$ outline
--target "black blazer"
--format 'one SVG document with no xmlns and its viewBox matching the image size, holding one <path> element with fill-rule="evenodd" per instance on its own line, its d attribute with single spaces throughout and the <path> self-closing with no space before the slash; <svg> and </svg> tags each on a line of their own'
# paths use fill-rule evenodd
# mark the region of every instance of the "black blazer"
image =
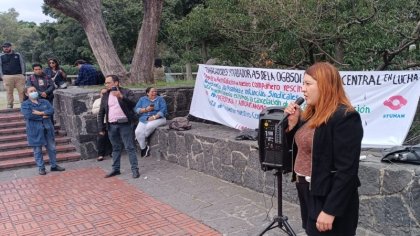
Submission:
<svg viewBox="0 0 420 236">
<path fill-rule="evenodd" d="M 120 87 L 119 86 L 119 91 L 123 94 L 123 98 L 118 100 L 120 107 L 131 123 L 135 123 L 136 119 L 137 119 L 133 110 L 136 103 L 137 102 L 134 94 L 131 90 Z M 104 94 L 101 100 L 101 104 L 97 118 L 98 130 L 101 131 L 105 131 L 107 127 L 106 127 L 103 122 L 106 114 L 106 125 L 110 124 L 109 123 L 108 114 L 109 110 L 108 103 L 108 100 L 110 92 L 109 90 L 108 92 Z"/>
<path fill-rule="evenodd" d="M 345 111 L 345 106 L 341 105 L 338 108 L 326 123 L 316 128 L 314 134 L 312 152 L 312 173 L 310 187 L 310 194 L 313 196 L 325 197 L 325 204 L 322 211 L 335 216 L 343 215 L 352 194 L 360 185 L 360 181 L 358 177 L 359 161 L 361 149 L 361 143 L 363 136 L 363 129 L 361 119 L 359 113 L 355 111 L 349 112 Z M 296 132 L 304 123 L 302 121 L 298 126 L 286 134 L 288 141 L 288 150 L 293 150 L 293 164 L 295 159 L 297 151 L 297 147 L 295 143 L 289 141 L 293 139 Z M 295 177 L 293 172 L 293 181 Z"/>
</svg>

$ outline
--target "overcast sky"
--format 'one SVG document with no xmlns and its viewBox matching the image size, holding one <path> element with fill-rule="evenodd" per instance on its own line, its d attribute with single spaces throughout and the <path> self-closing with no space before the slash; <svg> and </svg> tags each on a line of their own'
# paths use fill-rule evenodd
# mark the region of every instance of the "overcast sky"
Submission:
<svg viewBox="0 0 420 236">
<path fill-rule="evenodd" d="M 14 8 L 19 14 L 18 20 L 29 21 L 36 22 L 39 26 L 39 23 L 45 22 L 48 20 L 51 22 L 55 20 L 47 16 L 42 13 L 42 9 L 41 7 L 43 3 L 43 0 L 0 0 L 0 12 L 7 12 L 10 8 Z"/>
</svg>

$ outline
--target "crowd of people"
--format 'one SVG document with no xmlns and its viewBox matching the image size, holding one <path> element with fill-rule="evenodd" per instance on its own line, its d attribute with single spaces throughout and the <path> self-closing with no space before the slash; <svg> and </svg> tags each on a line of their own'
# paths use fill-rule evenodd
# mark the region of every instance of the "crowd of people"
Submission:
<svg viewBox="0 0 420 236">
<path fill-rule="evenodd" d="M 112 170 L 105 177 L 107 178 L 121 174 L 120 169 L 121 154 L 123 145 L 127 153 L 130 163 L 133 178 L 139 178 L 140 176 L 138 165 L 135 138 L 141 147 L 141 157 L 145 157 L 149 155 L 150 148 L 146 140 L 153 132 L 158 127 L 166 124 L 167 107 L 164 98 L 157 95 L 157 90 L 153 87 L 146 88 L 146 96 L 141 97 L 137 102 L 132 91 L 126 88 L 120 86 L 120 80 L 118 76 L 114 75 L 108 75 L 105 79 L 105 88 L 101 89 L 99 98 L 93 102 L 92 113 L 97 115 L 98 136 L 97 140 L 98 152 L 97 160 L 100 161 L 104 160 L 105 156 L 111 154 L 112 158 Z M 113 149 L 107 149 L 110 145 Z M 134 137 L 134 129 L 136 134 Z"/>
<path fill-rule="evenodd" d="M 287 139 L 294 141 L 286 144 L 293 159 L 293 179 L 296 183 L 296 187 L 301 210 L 302 226 L 308 235 L 355 235 L 358 221 L 359 201 L 358 189 L 360 182 L 358 175 L 363 130 L 360 115 L 353 107 L 345 93 L 338 70 L 330 63 L 318 62 L 308 68 L 304 73 L 302 91 L 307 105 L 303 111 L 298 104 L 292 102 L 283 111 L 288 114 L 285 132 Z M 131 90 L 121 86 L 119 76 L 109 74 L 105 79 L 105 88 L 100 89 L 100 97 L 93 104 L 92 113 L 97 115 L 98 139 L 98 161 L 102 161 L 108 155 L 112 155 L 112 169 L 105 177 L 112 177 L 121 174 L 120 170 L 121 154 L 124 147 L 131 165 L 132 178 L 140 178 L 135 140 L 137 140 L 141 150 L 140 157 L 149 156 L 150 148 L 147 140 L 156 128 L 166 124 L 167 106 L 165 100 L 159 95 L 155 87 L 146 88 L 146 95 L 137 100 Z M 42 146 L 46 147 L 51 165 L 51 171 L 64 171 L 65 169 L 57 165 L 53 121 L 54 108 L 52 104 L 54 88 L 66 88 L 66 75 L 56 59 L 48 59 L 48 67 L 43 72 L 41 64 L 32 65 L 34 73 L 25 82 L 23 58 L 11 49 L 11 43 L 3 43 L 3 52 L 0 56 L 0 75 L 3 79 L 8 95 L 7 100 L 9 109 L 13 107 L 13 90 L 15 86 L 22 95 L 18 97 L 22 103 L 21 109 L 26 121 L 28 145 L 33 147 L 34 157 L 41 176 L 46 174 L 42 153 Z M 80 60 L 75 63 L 79 68 L 79 77 L 75 85 L 91 85 L 96 72 L 92 66 Z M 161 62 L 157 61 L 156 67 L 162 68 Z M 24 100 L 23 93 L 28 99 Z M 162 74 L 158 73 L 163 78 Z"/>
<path fill-rule="evenodd" d="M 105 88 L 100 89 L 100 97 L 94 102 L 92 112 L 98 116 L 98 131 L 97 145 L 98 155 L 97 160 L 102 161 L 106 156 L 111 155 L 113 160 L 112 169 L 105 177 L 110 177 L 120 174 L 120 162 L 123 145 L 129 157 L 133 178 L 139 178 L 140 174 L 138 168 L 137 156 L 135 140 L 139 143 L 141 150 L 141 157 L 149 156 L 150 148 L 146 140 L 153 132 L 158 127 L 166 124 L 167 109 L 165 100 L 157 94 L 156 88 L 146 88 L 146 95 L 137 101 L 132 90 L 121 87 L 119 78 L 115 75 L 110 75 L 103 78 L 99 72 L 94 67 L 83 60 L 77 60 L 74 65 L 80 70 L 73 85 L 82 86 L 104 84 Z M 40 175 L 45 175 L 46 171 L 42 151 L 42 146 L 46 147 L 52 171 L 62 171 L 66 170 L 56 164 L 56 154 L 54 124 L 54 108 L 53 102 L 55 89 L 64 89 L 68 88 L 67 74 L 60 66 L 59 61 L 55 58 L 49 58 L 45 70 L 39 62 L 32 65 L 33 73 L 25 79 L 25 63 L 23 57 L 17 52 L 12 49 L 12 44 L 7 42 L 2 44 L 2 52 L 0 56 L 0 77 L 4 82 L 7 95 L 7 108 L 13 108 L 14 101 L 13 92 L 16 87 L 21 105 L 21 111 L 24 116 L 26 124 L 28 146 L 32 147 L 36 164 Z"/>
</svg>

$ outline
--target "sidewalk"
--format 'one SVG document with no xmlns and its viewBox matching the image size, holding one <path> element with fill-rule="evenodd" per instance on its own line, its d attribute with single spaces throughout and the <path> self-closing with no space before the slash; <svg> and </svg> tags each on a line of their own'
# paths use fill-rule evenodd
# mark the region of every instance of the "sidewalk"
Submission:
<svg viewBox="0 0 420 236">
<path fill-rule="evenodd" d="M 257 235 L 269 222 L 266 218 L 268 210 L 276 199 L 255 192 L 198 172 L 189 170 L 169 162 L 156 160 L 152 157 L 139 158 L 141 177 L 137 179 L 132 179 L 127 157 L 123 157 L 122 162 L 121 176 L 106 179 L 102 177 L 111 169 L 111 159 L 100 162 L 89 160 L 62 164 L 68 170 L 60 173 L 49 173 L 45 176 L 39 176 L 35 167 L 0 172 L 0 209 L 0 232 L 7 230 L 12 235 L 49 235 L 62 235 L 68 233 L 68 235 L 227 235 L 231 236 Z M 284 214 L 289 217 L 289 223 L 297 233 L 301 232 L 298 206 L 284 202 Z M 285 235 L 277 228 L 270 231 L 265 235 Z M 276 215 L 277 211 L 274 207 L 270 212 L 271 217 Z M 117 210 L 114 206 L 120 206 Z"/>
<path fill-rule="evenodd" d="M 59 173 L 48 172 L 46 176 L 39 176 L 35 167 L 0 172 L 0 232 L 9 229 L 12 235 L 62 235 L 63 231 L 70 235 L 219 235 L 234 236 L 257 235 L 270 223 L 273 216 L 277 215 L 277 208 L 271 205 L 277 203 L 277 199 L 195 171 L 189 170 L 172 163 L 151 157 L 139 158 L 140 179 L 132 179 L 127 157 L 123 156 L 120 176 L 106 179 L 102 177 L 112 168 L 110 158 L 104 161 L 88 160 L 61 164 L 67 171 Z M 306 235 L 300 227 L 300 211 L 297 205 L 283 201 L 283 214 L 289 218 L 289 223 L 298 236 Z M 266 233 L 265 236 L 287 235 L 276 228 Z M 371 236 L 378 235 L 359 229 L 357 235 Z M 14 234 L 20 230 L 29 234 Z M 270 220 L 266 220 L 268 213 Z"/>
</svg>

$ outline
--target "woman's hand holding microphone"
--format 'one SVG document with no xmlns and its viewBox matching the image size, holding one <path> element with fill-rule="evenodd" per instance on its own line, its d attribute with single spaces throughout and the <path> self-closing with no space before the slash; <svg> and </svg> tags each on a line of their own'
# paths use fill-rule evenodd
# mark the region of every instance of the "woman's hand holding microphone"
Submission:
<svg viewBox="0 0 420 236">
<path fill-rule="evenodd" d="M 291 130 L 296 126 L 299 121 L 301 110 L 300 106 L 304 101 L 304 99 L 300 97 L 294 102 L 291 102 L 284 110 L 284 114 L 285 112 L 288 120 L 288 128 L 286 129 L 286 133 L 287 132 Z"/>
</svg>

